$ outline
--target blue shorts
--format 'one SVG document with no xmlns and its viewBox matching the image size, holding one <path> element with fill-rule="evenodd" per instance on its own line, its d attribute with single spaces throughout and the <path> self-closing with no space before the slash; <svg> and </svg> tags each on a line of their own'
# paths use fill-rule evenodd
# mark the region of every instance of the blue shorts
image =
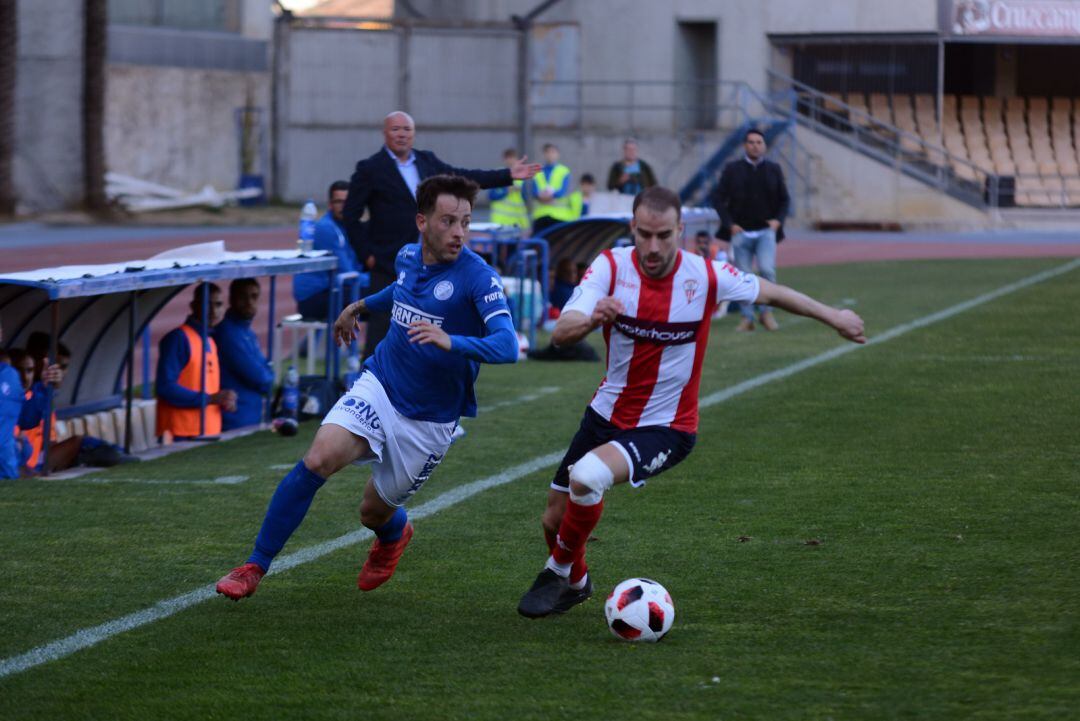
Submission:
<svg viewBox="0 0 1080 721">
<path fill-rule="evenodd" d="M 630 467 L 630 483 L 636 487 L 643 485 L 647 479 L 673 467 L 687 457 L 696 443 L 696 434 L 677 430 L 664 426 L 644 426 L 631 429 L 620 429 L 606 420 L 592 408 L 588 407 L 577 432 L 555 475 L 550 487 L 556 491 L 569 492 L 569 468 L 587 453 L 604 444 L 611 443 L 622 452 Z"/>
</svg>

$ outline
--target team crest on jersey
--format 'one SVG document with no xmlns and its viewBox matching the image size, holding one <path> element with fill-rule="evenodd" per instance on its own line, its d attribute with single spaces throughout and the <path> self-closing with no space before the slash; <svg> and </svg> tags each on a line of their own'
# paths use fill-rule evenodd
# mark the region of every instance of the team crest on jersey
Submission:
<svg viewBox="0 0 1080 721">
<path fill-rule="evenodd" d="M 683 286 L 687 301 L 688 304 L 692 302 L 699 284 L 696 279 L 689 279 L 684 282 Z"/>
<path fill-rule="evenodd" d="M 397 283 L 399 285 L 403 285 L 406 275 L 405 271 L 401 271 L 398 276 Z"/>
<path fill-rule="evenodd" d="M 437 300 L 444 301 L 450 298 L 454 291 L 454 286 L 450 281 L 444 280 L 436 284 L 433 293 Z"/>
</svg>

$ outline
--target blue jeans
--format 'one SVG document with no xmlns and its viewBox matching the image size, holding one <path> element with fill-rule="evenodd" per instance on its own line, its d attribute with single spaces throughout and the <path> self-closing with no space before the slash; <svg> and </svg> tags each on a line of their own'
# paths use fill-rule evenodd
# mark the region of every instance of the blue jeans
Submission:
<svg viewBox="0 0 1080 721">
<path fill-rule="evenodd" d="M 776 282 L 776 248 L 777 244 L 775 231 L 765 228 L 757 237 L 751 238 L 742 233 L 734 235 L 731 243 L 736 267 L 744 272 L 753 272 L 753 257 L 757 257 L 757 275 L 772 282 Z M 769 310 L 768 305 L 755 305 L 740 303 L 740 311 L 743 317 L 752 320 L 755 312 L 761 313 Z"/>
</svg>

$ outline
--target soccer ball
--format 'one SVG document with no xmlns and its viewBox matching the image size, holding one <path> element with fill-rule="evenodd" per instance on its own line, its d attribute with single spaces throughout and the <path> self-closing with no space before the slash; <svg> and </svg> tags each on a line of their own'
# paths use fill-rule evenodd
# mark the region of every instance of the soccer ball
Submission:
<svg viewBox="0 0 1080 721">
<path fill-rule="evenodd" d="M 614 635 L 623 640 L 635 642 L 643 641 L 656 642 L 663 638 L 669 631 L 673 623 L 675 612 L 671 596 L 662 585 L 652 580 L 643 578 L 630 578 L 619 583 L 608 597 L 605 604 L 605 614 L 609 629 Z"/>
</svg>

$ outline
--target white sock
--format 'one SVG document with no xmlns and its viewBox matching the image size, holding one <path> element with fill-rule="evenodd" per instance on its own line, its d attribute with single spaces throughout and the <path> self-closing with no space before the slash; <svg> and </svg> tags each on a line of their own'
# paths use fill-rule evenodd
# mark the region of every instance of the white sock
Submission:
<svg viewBox="0 0 1080 721">
<path fill-rule="evenodd" d="M 575 590 L 580 590 L 584 588 L 587 582 L 588 578 L 587 572 L 578 582 L 571 582 L 569 585 L 570 589 Z"/>
<path fill-rule="evenodd" d="M 570 574 L 572 566 L 572 562 L 563 564 L 556 562 L 552 555 L 550 556 L 545 565 L 545 568 L 553 571 L 560 576 L 564 578 L 568 578 Z"/>
</svg>

